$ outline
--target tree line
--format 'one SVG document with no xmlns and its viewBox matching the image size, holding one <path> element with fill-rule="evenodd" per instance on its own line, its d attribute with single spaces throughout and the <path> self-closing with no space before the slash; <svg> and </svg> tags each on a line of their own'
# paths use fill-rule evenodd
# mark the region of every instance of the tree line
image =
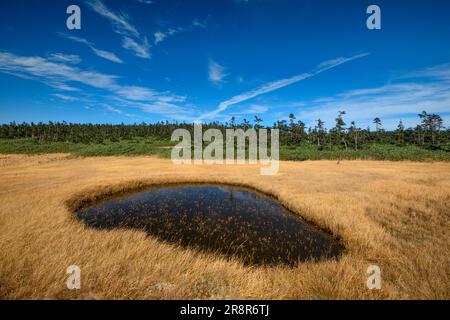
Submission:
<svg viewBox="0 0 450 320">
<path fill-rule="evenodd" d="M 314 126 L 308 127 L 291 113 L 286 120 L 276 121 L 271 127 L 263 126 L 263 119 L 257 116 L 251 121 L 244 119 L 238 124 L 235 117 L 224 123 L 214 122 L 203 124 L 203 129 L 215 128 L 220 130 L 224 133 L 229 128 L 246 130 L 250 128 L 258 129 L 263 128 L 280 130 L 280 144 L 285 145 L 298 145 L 302 143 L 314 144 L 320 149 L 338 147 L 344 149 L 352 149 L 357 150 L 368 144 L 381 144 L 414 145 L 433 148 L 439 148 L 450 143 L 450 129 L 445 128 L 441 116 L 424 111 L 418 115 L 420 122 L 415 128 L 406 128 L 400 119 L 396 130 L 385 130 L 381 119 L 377 117 L 373 119 L 374 131 L 370 127 L 360 128 L 353 120 L 348 124 L 345 119 L 346 111 L 339 111 L 331 128 L 326 128 L 325 122 L 320 119 L 316 120 Z M 32 138 L 39 142 L 102 143 L 108 140 L 114 142 L 136 138 L 153 138 L 163 140 L 170 140 L 173 131 L 178 128 L 183 128 L 193 132 L 193 124 L 175 122 L 162 121 L 154 123 L 126 124 L 85 124 L 61 122 L 35 123 L 14 123 L 0 125 L 0 139 Z"/>
</svg>

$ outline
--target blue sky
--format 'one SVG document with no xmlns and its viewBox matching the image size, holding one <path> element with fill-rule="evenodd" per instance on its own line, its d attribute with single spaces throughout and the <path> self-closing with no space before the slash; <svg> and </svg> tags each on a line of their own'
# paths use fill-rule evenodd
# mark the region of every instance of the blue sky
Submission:
<svg viewBox="0 0 450 320">
<path fill-rule="evenodd" d="M 354 119 L 361 128 L 371 125 L 373 117 L 381 117 L 386 128 L 394 128 L 400 119 L 410 127 L 417 123 L 417 113 L 424 109 L 442 115 L 447 127 L 450 122 L 450 1 L 418 1 L 310 0 L 211 0 L 207 1 L 133 0 L 124 1 L 104 0 L 52 0 L 4 0 L 0 4 L 0 122 L 51 121 L 110 123 L 152 122 L 161 120 L 194 121 L 225 121 L 234 115 L 238 120 L 251 119 L 256 114 L 269 124 L 286 118 L 291 112 L 310 126 L 320 117 L 331 128 L 338 110 L 345 110 L 347 123 Z M 375 3 L 381 8 L 382 30 L 368 30 L 366 26 L 366 8 Z M 68 30 L 66 26 L 66 7 L 76 3 L 81 9 L 81 30 Z"/>
</svg>

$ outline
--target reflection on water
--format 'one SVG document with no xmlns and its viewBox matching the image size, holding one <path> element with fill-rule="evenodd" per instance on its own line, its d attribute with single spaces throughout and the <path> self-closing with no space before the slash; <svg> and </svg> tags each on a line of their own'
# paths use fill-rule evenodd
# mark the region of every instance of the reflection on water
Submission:
<svg viewBox="0 0 450 320">
<path fill-rule="evenodd" d="M 300 261 L 325 259 L 338 257 L 342 248 L 331 236 L 306 223 L 288 211 L 273 199 L 246 189 L 209 185 L 168 186 L 152 189 L 124 197 L 107 201 L 78 212 L 77 217 L 85 222 L 88 226 L 101 229 L 124 228 L 143 229 L 150 235 L 168 242 L 202 249 L 240 258 L 246 264 L 269 265 L 282 264 L 293 265 Z"/>
</svg>

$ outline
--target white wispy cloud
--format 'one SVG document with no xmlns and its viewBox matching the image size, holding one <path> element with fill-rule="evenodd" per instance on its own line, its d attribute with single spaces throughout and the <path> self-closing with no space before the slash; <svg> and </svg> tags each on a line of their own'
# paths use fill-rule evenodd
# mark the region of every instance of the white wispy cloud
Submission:
<svg viewBox="0 0 450 320">
<path fill-rule="evenodd" d="M 133 39 L 128 37 L 124 37 L 122 40 L 122 47 L 125 49 L 133 50 L 136 56 L 141 58 L 148 59 L 152 56 L 151 55 L 149 51 L 150 46 L 147 39 L 146 38 L 140 43 L 137 42 Z"/>
<path fill-rule="evenodd" d="M 139 3 L 142 3 L 148 5 L 152 4 L 155 2 L 151 0 L 135 0 Z"/>
<path fill-rule="evenodd" d="M 165 31 L 158 31 L 154 33 L 154 44 L 157 45 L 162 42 L 168 37 L 176 34 L 183 31 L 183 30 L 184 29 L 180 28 L 175 29 L 171 28 Z"/>
<path fill-rule="evenodd" d="M 123 86 L 125 87 L 118 88 L 116 91 L 119 95 L 127 98 L 127 99 L 140 101 L 153 99 L 155 96 L 159 95 L 159 93 L 151 89 L 135 86 Z"/>
<path fill-rule="evenodd" d="M 108 20 L 112 25 L 117 33 L 123 35 L 127 34 L 131 34 L 137 37 L 139 36 L 139 31 L 127 20 L 129 19 L 127 15 L 123 13 L 116 13 L 104 5 L 104 3 L 100 0 L 88 0 L 87 3 L 93 10 Z"/>
<path fill-rule="evenodd" d="M 189 108 L 184 108 L 177 105 L 185 102 L 186 98 L 166 91 L 162 92 L 145 87 L 125 85 L 119 84 L 119 77 L 90 70 L 88 71 L 72 65 L 52 61 L 47 58 L 36 56 L 20 56 L 7 52 L 0 52 L 0 73 L 4 73 L 31 80 L 38 81 L 42 83 L 61 90 L 67 90 L 71 92 L 76 92 L 80 90 L 73 87 L 74 84 L 79 84 L 104 91 L 104 93 L 96 93 L 95 97 L 101 97 L 103 101 L 109 99 L 125 106 L 129 106 L 138 108 L 146 112 L 154 112 L 159 114 L 172 115 L 176 115 L 180 118 L 189 113 Z M 58 93 L 54 96 L 62 99 L 69 97 Z"/>
<path fill-rule="evenodd" d="M 91 71 L 84 71 L 77 67 L 61 63 L 54 62 L 45 58 L 37 56 L 20 56 L 6 52 L 0 52 L 0 71 L 19 76 L 23 75 L 36 80 L 41 80 L 45 83 L 51 83 L 63 85 L 70 83 L 81 83 L 96 88 L 113 90 L 118 87 L 117 82 L 117 76 L 103 74 Z"/>
<path fill-rule="evenodd" d="M 225 83 L 225 78 L 229 75 L 226 71 L 225 67 L 210 59 L 209 61 L 208 68 L 208 78 L 213 84 L 217 85 L 221 85 Z"/>
<path fill-rule="evenodd" d="M 98 49 L 97 49 L 93 47 L 91 48 L 96 55 L 107 60 L 118 63 L 123 63 L 123 61 L 114 54 L 114 53 Z"/>
<path fill-rule="evenodd" d="M 118 115 L 122 117 L 125 116 L 131 118 L 140 118 L 138 115 L 129 113 L 117 108 L 112 106 L 108 104 L 103 104 L 103 108 L 111 113 Z"/>
<path fill-rule="evenodd" d="M 245 92 L 220 103 L 216 109 L 202 115 L 200 120 L 209 119 L 213 119 L 220 113 L 229 108 L 229 107 L 256 97 L 285 87 L 304 80 L 312 77 L 343 64 L 368 55 L 367 52 L 350 57 L 343 57 L 323 62 L 318 65 L 313 72 L 296 75 L 292 77 L 267 83 L 253 90 Z"/>
<path fill-rule="evenodd" d="M 158 31 L 154 33 L 154 44 L 156 45 L 161 42 L 167 37 L 166 33 L 159 31 Z"/>
<path fill-rule="evenodd" d="M 209 20 L 211 16 L 209 15 L 202 21 L 201 21 L 198 19 L 194 19 L 192 22 L 191 26 L 195 28 L 201 28 L 206 29 L 208 25 L 208 20 Z"/>
<path fill-rule="evenodd" d="M 72 96 L 65 95 L 56 93 L 52 94 L 52 95 L 64 101 L 75 101 L 78 99 Z"/>
<path fill-rule="evenodd" d="M 53 61 L 58 62 L 66 63 L 77 64 L 81 62 L 81 58 L 77 55 L 68 54 L 58 53 L 54 53 L 49 56 L 49 60 Z"/>
<path fill-rule="evenodd" d="M 445 63 L 447 64 L 442 64 L 428 68 L 424 70 L 409 73 L 405 74 L 402 78 L 419 78 L 424 77 L 440 79 L 445 80 L 450 80 L 450 63 Z"/>
<path fill-rule="evenodd" d="M 253 115 L 262 114 L 266 113 L 269 109 L 269 106 L 263 105 L 251 105 L 251 106 L 247 108 L 244 110 L 232 113 L 235 115 Z"/>
<path fill-rule="evenodd" d="M 428 112 L 442 114 L 447 124 L 450 120 L 450 72 L 450 64 L 444 64 L 416 72 L 405 74 L 400 82 L 392 83 L 377 87 L 356 89 L 341 93 L 335 96 L 321 98 L 304 102 L 306 107 L 299 110 L 298 117 L 311 126 L 317 118 L 321 118 L 330 127 L 334 125 L 334 119 L 339 110 L 346 110 L 348 119 L 355 120 L 359 126 L 364 127 L 372 125 L 372 120 L 376 117 L 381 118 L 386 129 L 394 129 L 401 118 L 406 126 L 415 126 L 418 122 L 417 114 L 424 110 Z"/>
<path fill-rule="evenodd" d="M 125 100 L 118 97 L 114 98 L 115 105 L 126 108 L 136 108 L 148 113 L 162 115 L 171 119 L 181 121 L 186 121 L 191 122 L 195 121 L 197 115 L 196 111 L 191 107 L 193 106 L 182 104 L 183 105 L 178 104 L 184 102 L 183 99 L 170 99 L 154 101 L 148 103 L 135 101 Z"/>
<path fill-rule="evenodd" d="M 201 21 L 197 19 L 195 19 L 186 27 L 175 27 L 169 28 L 166 30 L 160 30 L 156 32 L 153 34 L 154 38 L 154 44 L 157 45 L 164 41 L 165 40 L 169 37 L 183 32 L 192 31 L 197 28 L 200 28 L 205 29 L 207 26 L 207 20 L 209 20 L 209 16 L 203 21 Z"/>
<path fill-rule="evenodd" d="M 105 108 L 106 109 L 109 111 L 114 112 L 112 113 L 123 114 L 123 111 L 113 107 L 109 105 L 106 105 Z"/>
<path fill-rule="evenodd" d="M 114 32 L 122 36 L 122 45 L 124 49 L 131 50 L 138 57 L 148 59 L 151 57 L 150 50 L 150 45 L 146 37 L 142 36 L 134 25 L 129 21 L 129 17 L 124 13 L 117 13 L 109 8 L 100 0 L 86 0 L 86 2 L 91 9 L 110 22 Z"/>
<path fill-rule="evenodd" d="M 102 58 L 113 62 L 122 64 L 123 62 L 117 55 L 113 53 L 108 51 L 102 50 L 96 48 L 93 43 L 84 38 L 73 36 L 68 35 L 63 33 L 59 33 L 60 36 L 65 38 L 79 43 L 84 44 L 90 48 L 93 52 L 97 56 Z M 59 62 L 63 62 L 65 61 L 61 61 Z"/>
<path fill-rule="evenodd" d="M 73 86 L 62 83 L 45 83 L 55 89 L 62 91 L 74 91 L 72 92 L 80 91 L 80 89 Z M 16 75 L 17 77 L 17 74 L 13 74 Z"/>
</svg>

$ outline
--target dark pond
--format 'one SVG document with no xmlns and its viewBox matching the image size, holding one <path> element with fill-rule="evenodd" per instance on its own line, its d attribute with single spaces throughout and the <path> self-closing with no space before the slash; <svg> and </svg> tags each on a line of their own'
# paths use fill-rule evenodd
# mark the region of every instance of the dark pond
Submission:
<svg viewBox="0 0 450 320">
<path fill-rule="evenodd" d="M 336 258 L 340 255 L 342 248 L 334 238 L 307 223 L 287 210 L 273 199 L 259 193 L 245 189 L 212 185 L 185 185 L 181 186 L 165 186 L 106 201 L 95 206 L 78 211 L 77 217 L 91 227 L 101 229 L 124 228 L 144 229 L 148 234 L 168 242 L 202 249 L 240 258 L 245 264 L 267 265 L 284 264 L 293 265 L 300 261 Z"/>
</svg>

